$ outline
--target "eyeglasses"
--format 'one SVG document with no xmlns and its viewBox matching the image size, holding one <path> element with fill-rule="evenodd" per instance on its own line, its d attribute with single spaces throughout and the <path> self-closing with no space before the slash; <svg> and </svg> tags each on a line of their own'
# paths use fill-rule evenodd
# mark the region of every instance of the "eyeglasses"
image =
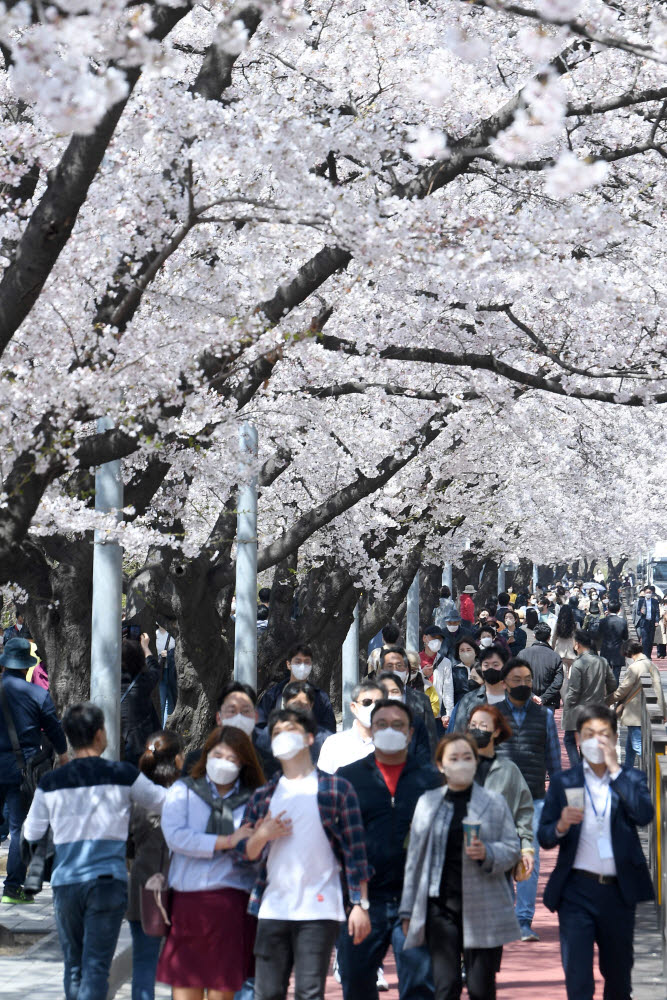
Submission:
<svg viewBox="0 0 667 1000">
<path fill-rule="evenodd" d="M 357 701 L 356 704 L 367 707 L 376 703 L 374 699 L 367 698 L 363 699 Z"/>
</svg>

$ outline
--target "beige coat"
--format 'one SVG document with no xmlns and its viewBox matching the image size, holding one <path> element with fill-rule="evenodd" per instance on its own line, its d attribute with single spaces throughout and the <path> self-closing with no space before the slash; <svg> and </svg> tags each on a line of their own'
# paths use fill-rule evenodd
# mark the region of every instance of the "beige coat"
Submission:
<svg viewBox="0 0 667 1000">
<path fill-rule="evenodd" d="M 666 712 L 665 698 L 662 688 L 660 674 L 655 664 L 643 654 L 631 662 L 622 682 L 614 693 L 614 701 L 622 701 L 636 685 L 637 681 L 643 676 L 650 676 L 657 699 L 658 706 L 664 721 Z M 622 724 L 626 726 L 641 726 L 642 720 L 640 691 L 628 701 L 619 718 Z"/>
<path fill-rule="evenodd" d="M 656 625 L 654 637 L 654 643 L 661 645 L 667 645 L 667 613 L 662 613 L 660 619 Z"/>
</svg>

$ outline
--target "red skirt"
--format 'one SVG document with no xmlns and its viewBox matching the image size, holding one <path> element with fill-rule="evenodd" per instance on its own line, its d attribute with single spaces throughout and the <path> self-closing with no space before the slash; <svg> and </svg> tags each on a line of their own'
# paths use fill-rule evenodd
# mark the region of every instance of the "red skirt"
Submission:
<svg viewBox="0 0 667 1000">
<path fill-rule="evenodd" d="M 238 991 L 246 979 L 254 974 L 253 952 L 257 923 L 255 918 L 247 914 L 248 894 L 238 889 L 223 888 L 218 890 L 189 892 L 173 891 L 171 913 L 171 928 L 159 959 L 156 980 L 174 987 L 208 989 L 233 992 Z"/>
</svg>

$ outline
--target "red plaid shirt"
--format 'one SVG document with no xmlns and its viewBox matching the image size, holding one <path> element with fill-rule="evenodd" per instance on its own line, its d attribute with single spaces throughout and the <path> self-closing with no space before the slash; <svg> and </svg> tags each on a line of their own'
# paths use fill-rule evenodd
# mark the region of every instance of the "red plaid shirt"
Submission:
<svg viewBox="0 0 667 1000">
<path fill-rule="evenodd" d="M 352 904 L 360 901 L 360 883 L 369 880 L 373 873 L 367 861 L 365 845 L 365 833 L 356 792 L 348 781 L 336 775 L 330 775 L 317 770 L 318 792 L 317 799 L 322 825 L 341 868 L 344 879 L 344 890 Z M 256 826 L 269 812 L 271 799 L 281 775 L 277 773 L 267 784 L 256 790 L 246 807 L 243 822 Z M 254 916 L 258 914 L 263 894 L 267 884 L 267 861 L 269 844 L 260 857 L 257 878 L 251 894 L 248 912 Z M 239 843 L 236 850 L 246 859 L 246 840 Z M 304 865 L 308 863 L 307 845 L 304 845 Z"/>
</svg>

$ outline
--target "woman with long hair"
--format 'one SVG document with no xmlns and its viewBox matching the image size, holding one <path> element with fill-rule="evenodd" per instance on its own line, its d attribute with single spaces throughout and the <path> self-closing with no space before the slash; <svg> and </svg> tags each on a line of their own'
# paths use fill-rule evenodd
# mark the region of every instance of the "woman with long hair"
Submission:
<svg viewBox="0 0 667 1000">
<path fill-rule="evenodd" d="M 575 630 L 578 626 L 575 618 L 573 609 L 568 603 L 560 607 L 557 620 L 552 630 L 551 639 L 552 648 L 560 656 L 563 663 L 563 670 L 565 679 L 569 674 L 569 669 L 576 655 L 573 646 Z"/>
<path fill-rule="evenodd" d="M 172 985 L 174 1000 L 230 1000 L 252 973 L 256 920 L 247 914 L 250 891 L 255 881 L 254 866 L 235 857 L 234 850 L 239 841 L 248 837 L 253 830 L 241 821 L 246 804 L 254 790 L 264 784 L 264 775 L 250 739 L 241 729 L 225 725 L 212 731 L 190 776 L 177 782 L 169 789 L 162 813 L 162 829 L 172 855 L 169 871 L 169 885 L 172 889 L 171 928 L 158 964 L 157 980 Z"/>
<path fill-rule="evenodd" d="M 142 927 L 140 901 L 142 887 L 150 877 L 158 873 L 166 874 L 168 867 L 168 849 L 162 833 L 159 813 L 151 812 L 135 803 L 132 808 L 128 846 L 133 859 L 129 877 L 127 917 L 132 935 L 132 1000 L 154 1000 L 156 971 L 162 939 L 145 934 Z M 153 734 L 148 739 L 143 753 L 139 760 L 139 770 L 155 784 L 168 788 L 179 778 L 183 766 L 182 743 L 180 737 L 173 731 L 165 730 Z"/>
</svg>

